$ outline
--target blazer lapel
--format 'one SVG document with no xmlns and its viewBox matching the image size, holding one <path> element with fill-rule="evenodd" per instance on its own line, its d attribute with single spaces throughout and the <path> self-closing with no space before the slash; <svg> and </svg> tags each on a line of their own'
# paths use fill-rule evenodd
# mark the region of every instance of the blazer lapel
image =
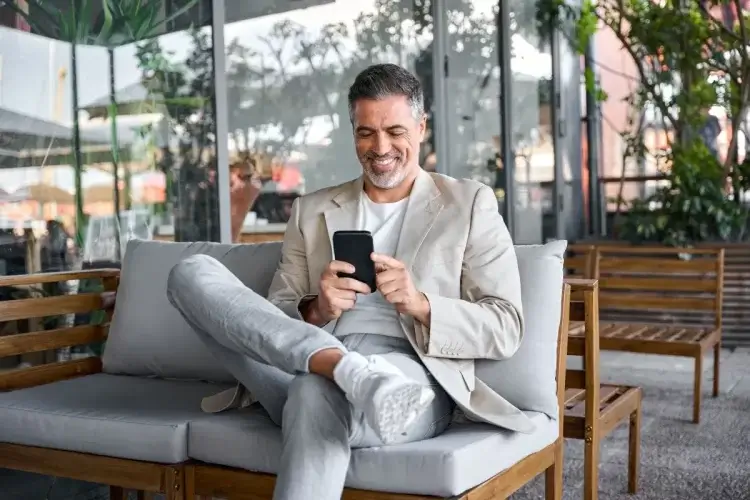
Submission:
<svg viewBox="0 0 750 500">
<path fill-rule="evenodd" d="M 441 193 L 429 173 L 421 170 L 415 181 L 410 196 L 401 230 L 395 257 L 403 262 L 408 268 L 412 267 L 416 255 L 425 238 L 435 222 L 444 205 L 441 197 Z"/>
<path fill-rule="evenodd" d="M 336 231 L 343 230 L 354 230 L 359 229 L 357 220 L 358 210 L 358 204 L 363 188 L 363 178 L 361 177 L 345 184 L 342 188 L 332 199 L 334 206 L 324 211 L 324 216 L 328 234 L 329 244 L 331 248 L 331 255 L 334 256 L 333 251 L 333 235 Z"/>
</svg>

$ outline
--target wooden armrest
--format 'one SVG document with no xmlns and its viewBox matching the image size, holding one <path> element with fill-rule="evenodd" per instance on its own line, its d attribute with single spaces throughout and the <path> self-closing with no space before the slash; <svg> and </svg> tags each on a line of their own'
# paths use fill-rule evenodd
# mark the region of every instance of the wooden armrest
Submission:
<svg viewBox="0 0 750 500">
<path fill-rule="evenodd" d="M 89 270 L 65 271 L 61 272 L 39 273 L 23 275 L 7 276 L 0 276 L 0 287 L 9 286 L 17 286 L 32 285 L 72 280 L 118 278 L 120 274 L 119 269 L 91 269 Z"/>
<path fill-rule="evenodd" d="M 105 324 L 90 324 L 46 330 L 38 322 L 30 321 L 29 328 L 33 331 L 0 337 L 0 357 L 14 356 L 103 341 L 108 337 L 108 322 L 111 318 L 120 271 L 116 269 L 92 269 L 84 270 L 0 277 L 0 286 L 24 288 L 46 283 L 72 280 L 101 279 L 104 286 L 104 292 L 82 293 L 70 295 L 47 296 L 0 301 L 0 322 L 22 320 L 103 310 L 106 314 Z M 12 370 L 0 374 L 0 392 L 19 389 L 98 372 L 101 368 L 101 359 L 91 357 Z"/>
<path fill-rule="evenodd" d="M 565 278 L 564 282 L 570 285 L 572 292 L 579 291 L 589 290 L 589 291 L 598 289 L 598 280 L 593 279 L 571 278 Z"/>
</svg>

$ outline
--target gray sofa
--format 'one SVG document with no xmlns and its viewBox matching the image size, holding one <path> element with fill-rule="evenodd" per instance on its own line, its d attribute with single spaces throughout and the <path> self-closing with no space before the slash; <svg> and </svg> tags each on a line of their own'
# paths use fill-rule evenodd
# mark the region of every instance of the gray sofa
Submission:
<svg viewBox="0 0 750 500">
<path fill-rule="evenodd" d="M 281 433 L 258 406 L 216 414 L 202 413 L 201 398 L 233 385 L 234 379 L 209 353 L 167 300 L 165 286 L 170 267 L 186 256 L 202 252 L 218 258 L 248 286 L 263 294 L 268 288 L 280 253 L 281 243 L 246 245 L 130 241 L 124 258 L 114 314 L 100 372 L 0 394 L 0 442 L 167 465 L 179 465 L 193 461 L 273 474 L 277 467 L 281 444 Z M 462 420 L 459 414 L 444 435 L 423 442 L 354 451 L 346 486 L 368 490 L 446 497 L 459 495 L 559 440 L 560 427 L 556 370 L 565 241 L 545 245 L 516 247 L 523 289 L 526 336 L 517 354 L 507 361 L 477 361 L 477 375 L 530 416 L 537 428 L 533 434 L 520 434 Z"/>
</svg>

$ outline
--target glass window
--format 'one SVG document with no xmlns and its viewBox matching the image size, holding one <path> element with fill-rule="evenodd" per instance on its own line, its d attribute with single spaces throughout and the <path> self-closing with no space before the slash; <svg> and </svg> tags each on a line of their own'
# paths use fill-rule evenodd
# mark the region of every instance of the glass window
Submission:
<svg viewBox="0 0 750 500">
<path fill-rule="evenodd" d="M 446 99 L 445 122 L 447 127 L 449 160 L 445 166 L 443 172 L 458 178 L 471 178 L 493 187 L 500 203 L 505 198 L 505 181 L 501 150 L 502 139 L 501 134 L 500 86 L 501 70 L 499 64 L 497 23 L 499 12 L 499 2 L 490 0 L 446 0 L 448 74 L 446 80 Z"/>
<path fill-rule="evenodd" d="M 515 150 L 514 181 L 515 197 L 515 240 L 517 244 L 539 243 L 556 234 L 556 219 L 554 197 L 555 169 L 552 84 L 553 67 L 549 33 L 541 31 L 532 10 L 522 9 L 510 14 L 511 54 L 512 139 Z"/>
<path fill-rule="evenodd" d="M 71 2 L 45 2 L 28 0 L 27 17 L 6 6 L 0 13 L 0 195 L 0 229 L 6 237 L 30 227 L 41 241 L 50 238 L 50 224 L 69 238 L 63 258 L 56 248 L 47 268 L 118 263 L 127 240 L 135 237 L 169 239 L 181 241 L 219 240 L 215 142 L 214 79 L 210 0 L 201 0 L 185 12 L 177 11 L 182 2 L 148 2 L 156 14 L 147 26 L 130 26 L 150 35 L 138 41 L 121 36 L 101 37 L 94 27 L 102 13 L 101 0 L 90 0 L 92 27 L 75 42 L 64 39 L 57 27 L 46 24 L 42 10 L 54 11 L 63 23 L 74 18 Z M 29 23 L 15 22 L 19 18 Z"/>
<path fill-rule="evenodd" d="M 347 181 L 360 175 L 361 169 L 354 152 L 352 132 L 348 116 L 347 92 L 356 75 L 368 65 L 379 62 L 397 63 L 415 72 L 424 85 L 429 127 L 432 123 L 432 31 L 431 2 L 424 0 L 367 0 L 360 2 L 307 1 L 302 9 L 289 0 L 277 2 L 226 2 L 225 40 L 229 122 L 229 155 L 233 169 L 232 208 L 235 238 L 244 242 L 281 238 L 292 201 L 301 194 Z M 435 168 L 431 129 L 422 148 L 422 164 L 429 168 Z M 252 183 L 242 182 L 239 172 L 252 172 Z"/>
</svg>

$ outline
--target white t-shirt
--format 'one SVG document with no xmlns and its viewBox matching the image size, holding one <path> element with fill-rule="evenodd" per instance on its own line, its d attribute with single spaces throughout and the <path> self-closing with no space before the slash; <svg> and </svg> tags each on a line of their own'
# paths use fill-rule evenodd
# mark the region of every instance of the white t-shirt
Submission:
<svg viewBox="0 0 750 500">
<path fill-rule="evenodd" d="M 343 337 L 350 334 L 359 333 L 377 334 L 404 338 L 404 336 L 398 313 L 394 306 L 385 301 L 381 293 L 377 291 L 368 295 L 358 294 L 355 307 L 351 310 L 343 313 L 337 323 L 334 333 L 337 337 Z M 408 202 L 408 197 L 393 203 L 376 203 L 370 200 L 366 193 L 361 194 L 358 212 L 358 229 L 370 231 L 373 236 L 374 252 L 391 256 L 395 255 Z"/>
</svg>

